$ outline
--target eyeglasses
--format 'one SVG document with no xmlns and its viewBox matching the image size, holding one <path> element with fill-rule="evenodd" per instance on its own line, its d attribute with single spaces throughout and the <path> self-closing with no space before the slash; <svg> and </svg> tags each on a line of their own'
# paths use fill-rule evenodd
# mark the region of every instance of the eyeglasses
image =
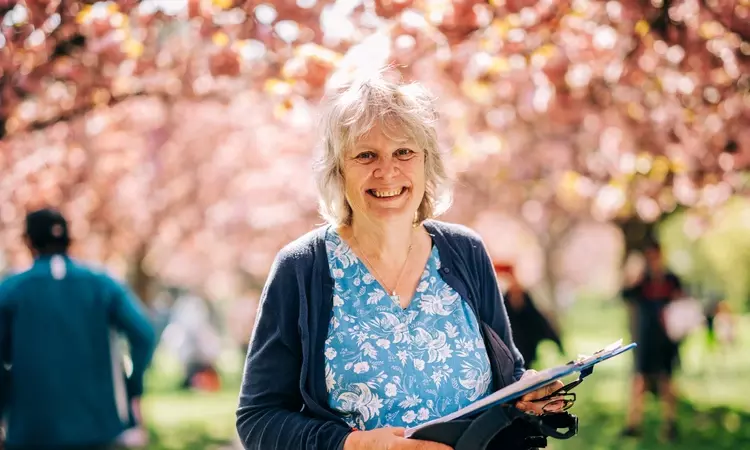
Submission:
<svg viewBox="0 0 750 450">
<path fill-rule="evenodd" d="M 564 412 L 572 408 L 576 400 L 576 394 L 570 391 L 582 382 L 583 378 L 579 378 L 551 393 L 541 398 L 533 400 L 536 402 L 546 402 L 542 407 L 542 414 L 552 414 Z"/>
</svg>

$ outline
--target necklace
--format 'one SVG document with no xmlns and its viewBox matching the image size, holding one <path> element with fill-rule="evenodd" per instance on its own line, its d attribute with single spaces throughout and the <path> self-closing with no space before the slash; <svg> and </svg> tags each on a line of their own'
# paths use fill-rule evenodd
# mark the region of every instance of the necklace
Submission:
<svg viewBox="0 0 750 450">
<path fill-rule="evenodd" d="M 400 296 L 396 294 L 400 280 L 402 276 L 411 251 L 413 246 L 413 234 L 412 234 L 406 257 L 399 272 L 395 285 L 393 289 L 389 289 L 385 284 L 384 278 L 381 277 L 374 265 L 370 262 L 353 232 L 352 233 L 352 237 L 358 249 L 360 249 L 367 265 L 372 268 L 376 276 L 386 290 L 391 292 L 389 295 L 393 301 L 400 306 Z"/>
</svg>

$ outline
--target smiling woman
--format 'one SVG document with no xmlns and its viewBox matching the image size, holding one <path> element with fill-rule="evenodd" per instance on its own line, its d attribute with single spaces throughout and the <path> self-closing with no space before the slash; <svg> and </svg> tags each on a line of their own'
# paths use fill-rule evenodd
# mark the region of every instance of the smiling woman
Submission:
<svg viewBox="0 0 750 450">
<path fill-rule="evenodd" d="M 417 181 L 422 193 L 411 192 L 413 198 L 419 199 L 416 217 L 410 218 L 417 223 L 429 218 L 438 216 L 447 210 L 451 203 L 452 191 L 438 147 L 435 127 L 438 115 L 434 108 L 432 96 L 420 84 L 395 84 L 379 76 L 357 81 L 344 87 L 330 99 L 323 121 L 323 153 L 316 166 L 321 202 L 321 214 L 332 224 L 338 226 L 351 224 L 353 214 L 352 207 L 346 197 L 350 192 L 344 186 L 343 171 L 354 162 L 367 167 L 351 174 L 350 178 L 365 173 L 387 178 L 378 182 L 369 188 L 375 190 L 393 187 L 397 190 L 411 187 L 402 185 L 387 186 L 388 179 L 404 169 L 420 171 L 421 179 Z"/>
<path fill-rule="evenodd" d="M 348 175 L 344 180 L 347 205 L 358 214 L 373 214 L 385 218 L 391 216 L 403 216 L 417 210 L 424 197 L 424 153 L 412 139 L 397 139 L 389 138 L 380 125 L 376 125 L 354 145 L 344 156 L 343 172 Z"/>
<path fill-rule="evenodd" d="M 403 438 L 405 429 L 453 412 L 520 378 L 524 374 L 522 358 L 513 343 L 506 313 L 490 260 L 478 235 L 464 227 L 433 220 L 450 206 L 451 188 L 436 141 L 436 114 L 430 94 L 418 84 L 399 84 L 378 74 L 343 87 L 329 98 L 323 124 L 322 154 L 316 168 L 320 197 L 320 211 L 329 223 L 288 245 L 278 254 L 263 293 L 255 331 L 248 353 L 237 415 L 238 432 L 246 449 L 277 449 L 298 448 L 334 450 L 404 449 L 449 450 L 445 445 Z M 531 394 L 525 401 L 544 396 L 560 383 Z M 517 407 L 534 409 L 531 402 Z M 519 449 L 501 445 L 489 448 Z"/>
</svg>

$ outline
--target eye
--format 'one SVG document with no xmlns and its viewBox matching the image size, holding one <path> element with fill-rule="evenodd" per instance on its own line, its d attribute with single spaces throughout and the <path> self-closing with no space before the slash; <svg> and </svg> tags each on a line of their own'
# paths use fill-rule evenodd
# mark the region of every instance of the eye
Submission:
<svg viewBox="0 0 750 450">
<path fill-rule="evenodd" d="M 413 150 L 406 148 L 400 148 L 394 152 L 394 155 L 400 160 L 408 160 L 417 154 Z"/>
<path fill-rule="evenodd" d="M 354 158 L 356 161 L 365 163 L 366 162 L 370 162 L 374 160 L 377 156 L 375 152 L 369 151 L 363 151 L 365 152 L 358 153 Z"/>
</svg>

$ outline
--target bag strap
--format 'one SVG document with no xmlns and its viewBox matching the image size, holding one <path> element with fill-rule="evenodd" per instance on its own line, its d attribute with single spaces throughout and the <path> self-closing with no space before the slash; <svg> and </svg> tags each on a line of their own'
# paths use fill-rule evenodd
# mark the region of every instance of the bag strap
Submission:
<svg viewBox="0 0 750 450">
<path fill-rule="evenodd" d="M 468 450 L 485 449 L 496 435 L 506 428 L 517 418 L 506 405 L 499 405 L 484 412 L 472 421 L 468 428 L 465 430 L 455 445 L 455 450 Z M 511 409 L 518 411 L 515 407 Z"/>
<path fill-rule="evenodd" d="M 539 417 L 539 430 L 546 436 L 561 440 L 569 439 L 577 434 L 578 430 L 578 417 L 569 413 L 565 412 L 563 413 L 552 414 Z M 561 429 L 567 431 L 560 431 Z"/>
<path fill-rule="evenodd" d="M 484 412 L 472 421 L 470 425 L 466 428 L 456 443 L 455 450 L 472 450 L 488 448 L 491 441 L 500 433 L 511 425 L 515 421 L 520 419 L 528 423 L 531 427 L 539 430 L 538 435 L 528 435 L 526 440 L 536 438 L 540 442 L 530 446 L 546 447 L 546 438 L 550 437 L 555 439 L 566 440 L 576 435 L 578 431 L 578 417 L 566 412 L 541 416 L 527 414 L 510 405 L 498 405 Z"/>
</svg>

